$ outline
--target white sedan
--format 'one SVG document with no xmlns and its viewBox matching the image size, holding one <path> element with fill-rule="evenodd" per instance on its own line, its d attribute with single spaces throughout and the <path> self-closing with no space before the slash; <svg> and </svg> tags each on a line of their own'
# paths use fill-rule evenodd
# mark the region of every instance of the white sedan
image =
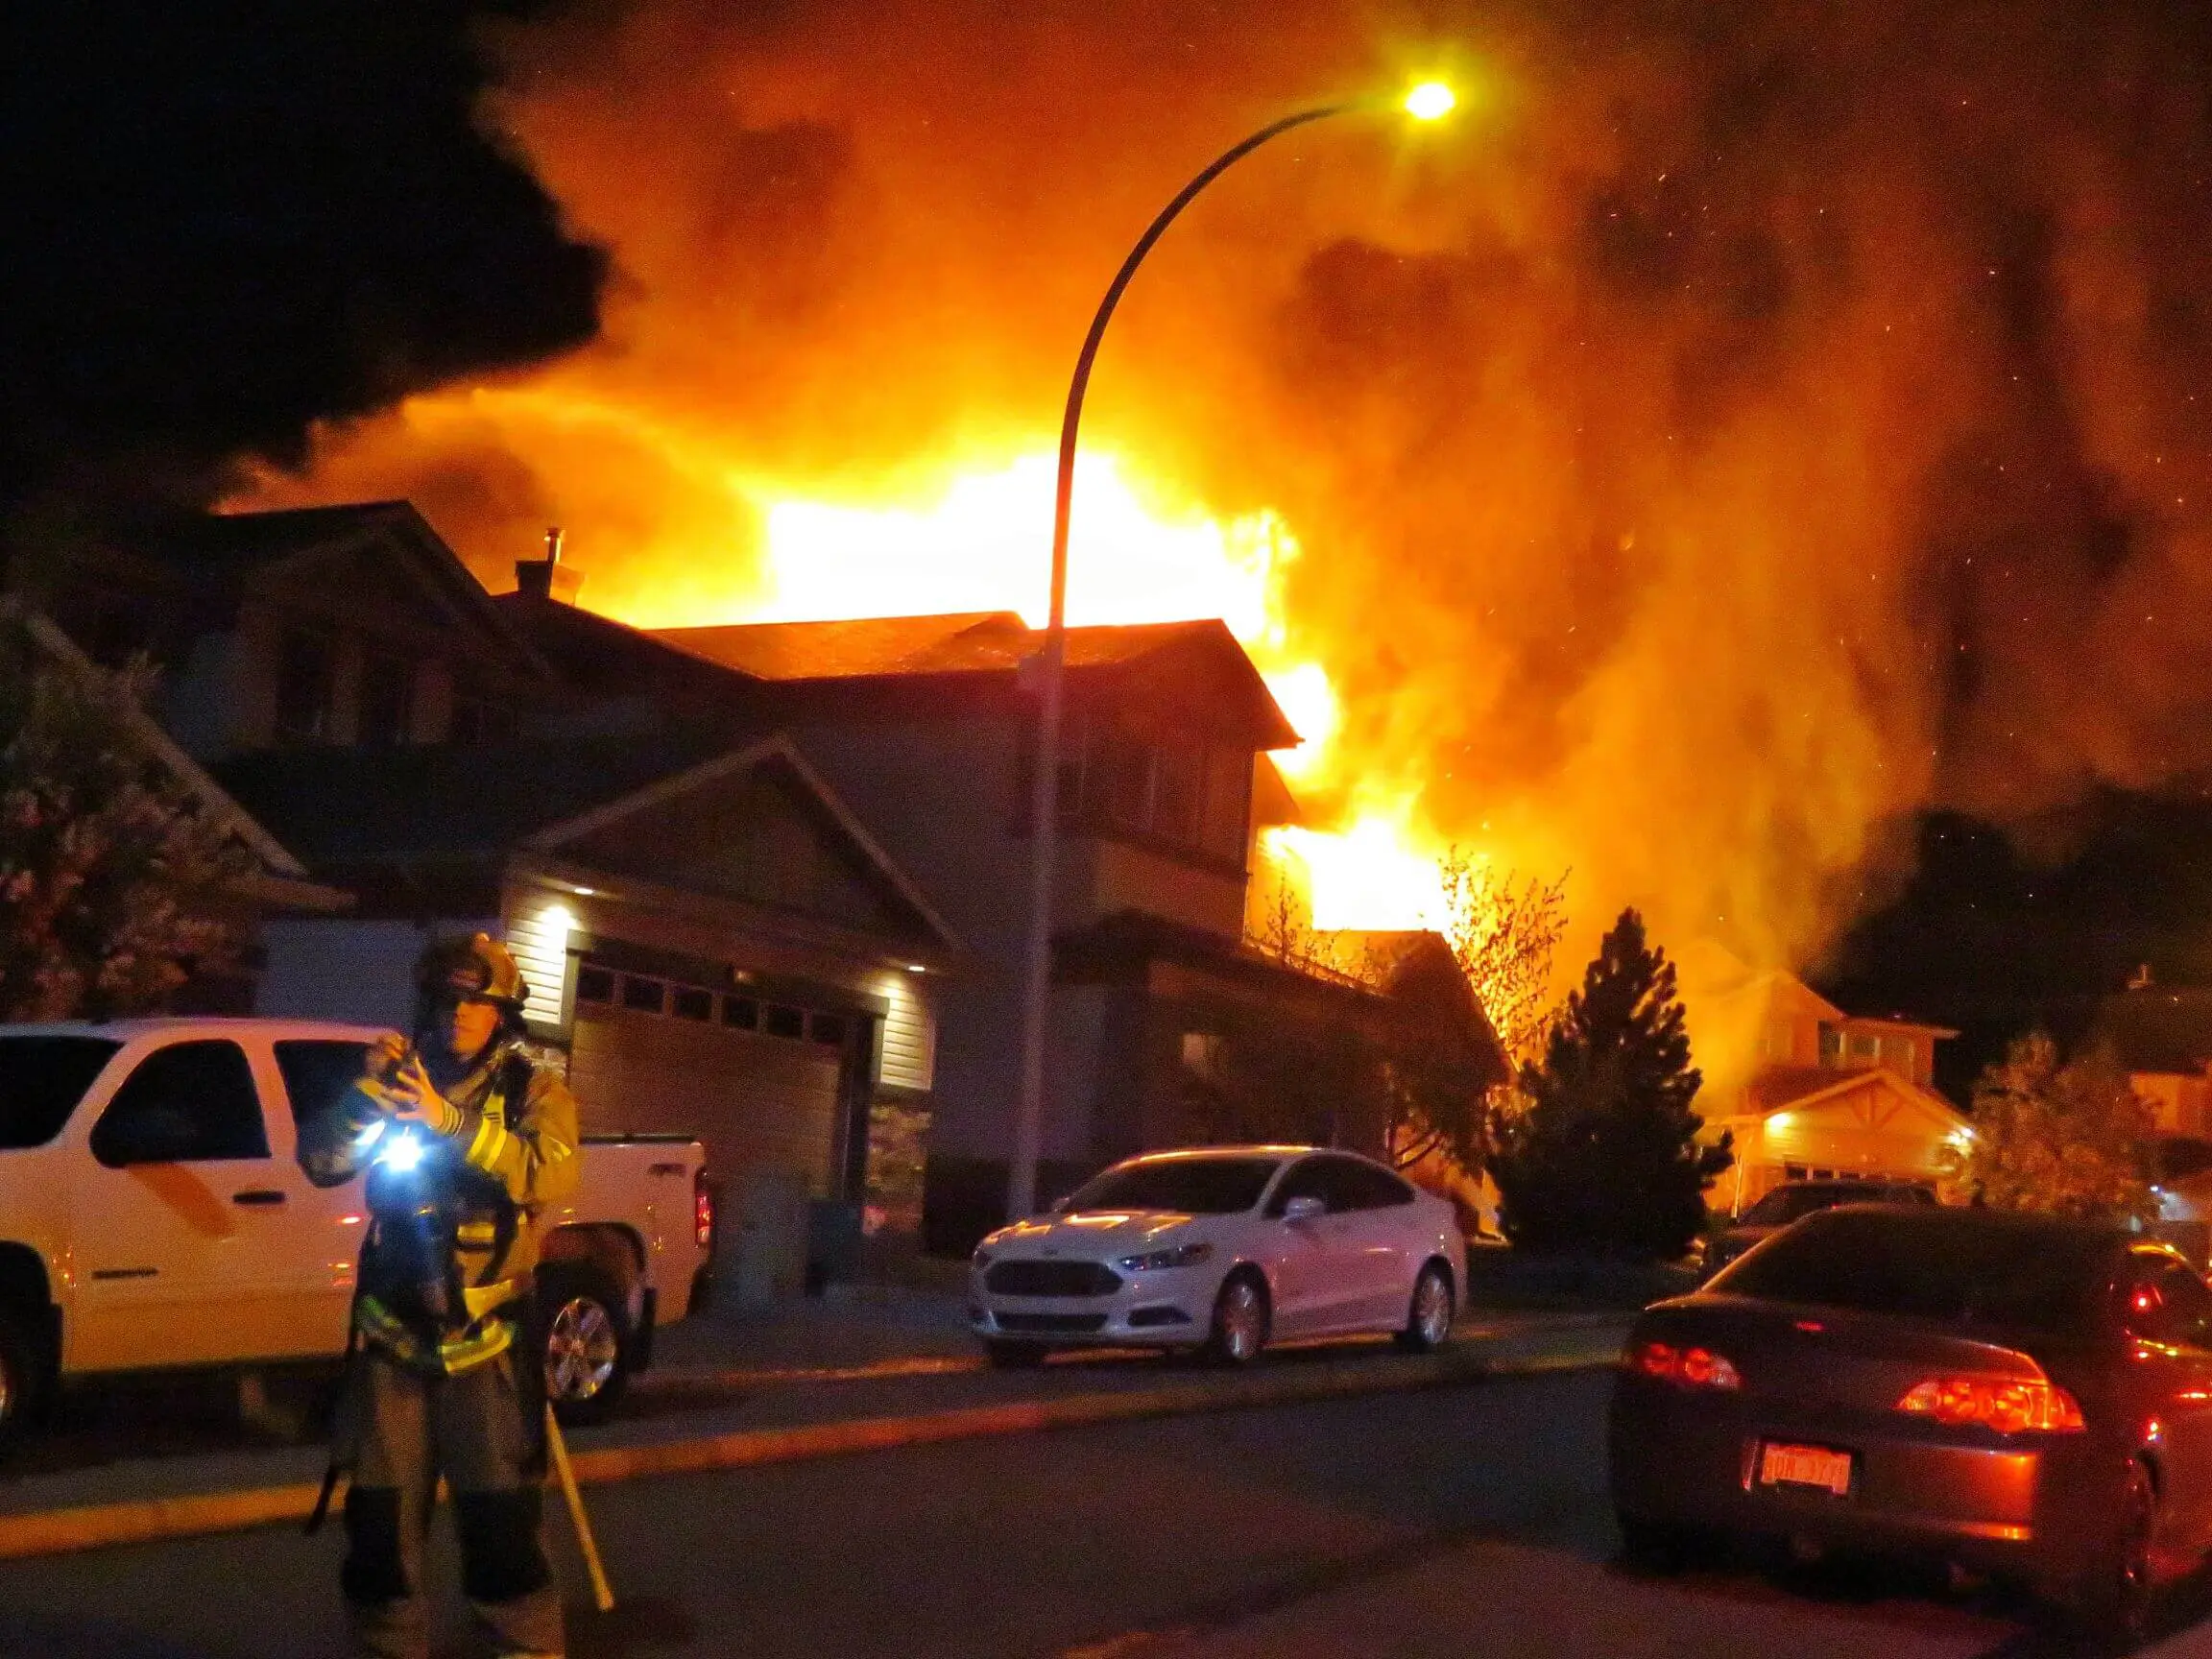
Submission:
<svg viewBox="0 0 2212 1659">
<path fill-rule="evenodd" d="M 1148 1154 L 1112 1166 L 1046 1214 L 1010 1225 L 987 1237 L 974 1254 L 970 1281 L 970 1320 L 995 1366 L 1033 1364 L 1055 1347 L 1105 1345 L 1155 1348 L 1200 1348 L 1223 1363 L 1247 1364 L 1269 1341 L 1389 1332 L 1409 1351 L 1433 1350 L 1449 1334 L 1465 1276 L 1464 1243 L 1453 1207 L 1368 1159 L 1337 1150 L 1257 1145 Z"/>
</svg>

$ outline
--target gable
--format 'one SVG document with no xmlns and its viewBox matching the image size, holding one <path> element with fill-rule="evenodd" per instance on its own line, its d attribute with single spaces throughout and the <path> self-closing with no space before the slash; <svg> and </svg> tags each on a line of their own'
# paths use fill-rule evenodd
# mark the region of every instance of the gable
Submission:
<svg viewBox="0 0 2212 1659">
<path fill-rule="evenodd" d="M 932 922 L 855 840 L 792 760 L 780 750 L 769 750 L 740 765 L 720 767 L 639 796 L 535 840 L 565 858 L 682 890 L 798 914 L 893 940 L 927 943 L 934 937 Z"/>
</svg>

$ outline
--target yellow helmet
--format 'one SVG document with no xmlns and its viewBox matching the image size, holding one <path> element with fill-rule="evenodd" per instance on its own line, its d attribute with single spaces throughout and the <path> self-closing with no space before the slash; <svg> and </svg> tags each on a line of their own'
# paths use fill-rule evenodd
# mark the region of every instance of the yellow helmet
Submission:
<svg viewBox="0 0 2212 1659">
<path fill-rule="evenodd" d="M 512 1012 L 521 1009 L 529 991 L 513 955 L 505 946 L 482 931 L 468 938 L 450 938 L 433 943 L 418 960 L 416 974 L 418 991 L 425 1002 L 460 998 L 492 1001 Z"/>
</svg>

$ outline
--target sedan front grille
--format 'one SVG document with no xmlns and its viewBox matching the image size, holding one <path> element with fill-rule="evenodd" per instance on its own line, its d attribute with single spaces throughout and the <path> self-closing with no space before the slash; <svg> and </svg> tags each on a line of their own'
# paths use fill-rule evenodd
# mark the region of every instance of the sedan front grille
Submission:
<svg viewBox="0 0 2212 1659">
<path fill-rule="evenodd" d="M 998 1313 L 995 1321 L 1000 1331 L 1027 1334 L 1075 1334 L 1094 1333 L 1102 1329 L 1106 1321 L 1104 1313 L 1079 1314 L 1035 1314 Z"/>
<path fill-rule="evenodd" d="M 1053 1297 L 1093 1297 L 1110 1295 L 1120 1287 L 1121 1279 L 1100 1262 L 1012 1260 L 993 1263 L 984 1274 L 986 1286 L 994 1295 Z"/>
</svg>

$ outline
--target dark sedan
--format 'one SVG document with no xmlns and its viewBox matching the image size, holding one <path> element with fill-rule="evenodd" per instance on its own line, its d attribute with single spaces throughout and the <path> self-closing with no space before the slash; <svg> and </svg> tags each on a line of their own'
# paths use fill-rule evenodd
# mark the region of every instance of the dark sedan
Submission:
<svg viewBox="0 0 2212 1659">
<path fill-rule="evenodd" d="M 2024 1583 L 2116 1633 L 2140 1628 L 2157 1575 L 2200 1556 L 2212 1540 L 2212 1289 L 2181 1255 L 2112 1227 L 1979 1210 L 1849 1207 L 1819 1212 L 1778 1235 L 1695 1294 L 1649 1307 L 1633 1329 L 1610 1410 L 1611 1496 L 1630 1552 L 1658 1563 L 1734 1536 L 1791 1539 L 1801 1548 L 1927 1554 Z"/>
<path fill-rule="evenodd" d="M 1710 1277 L 1785 1227 L 1819 1210 L 1850 1204 L 1877 1203 L 1932 1206 L 1937 1202 L 1933 1190 L 1917 1184 L 1856 1179 L 1793 1181 L 1767 1191 L 1734 1223 L 1706 1240 L 1698 1263 L 1704 1277 Z"/>
</svg>

